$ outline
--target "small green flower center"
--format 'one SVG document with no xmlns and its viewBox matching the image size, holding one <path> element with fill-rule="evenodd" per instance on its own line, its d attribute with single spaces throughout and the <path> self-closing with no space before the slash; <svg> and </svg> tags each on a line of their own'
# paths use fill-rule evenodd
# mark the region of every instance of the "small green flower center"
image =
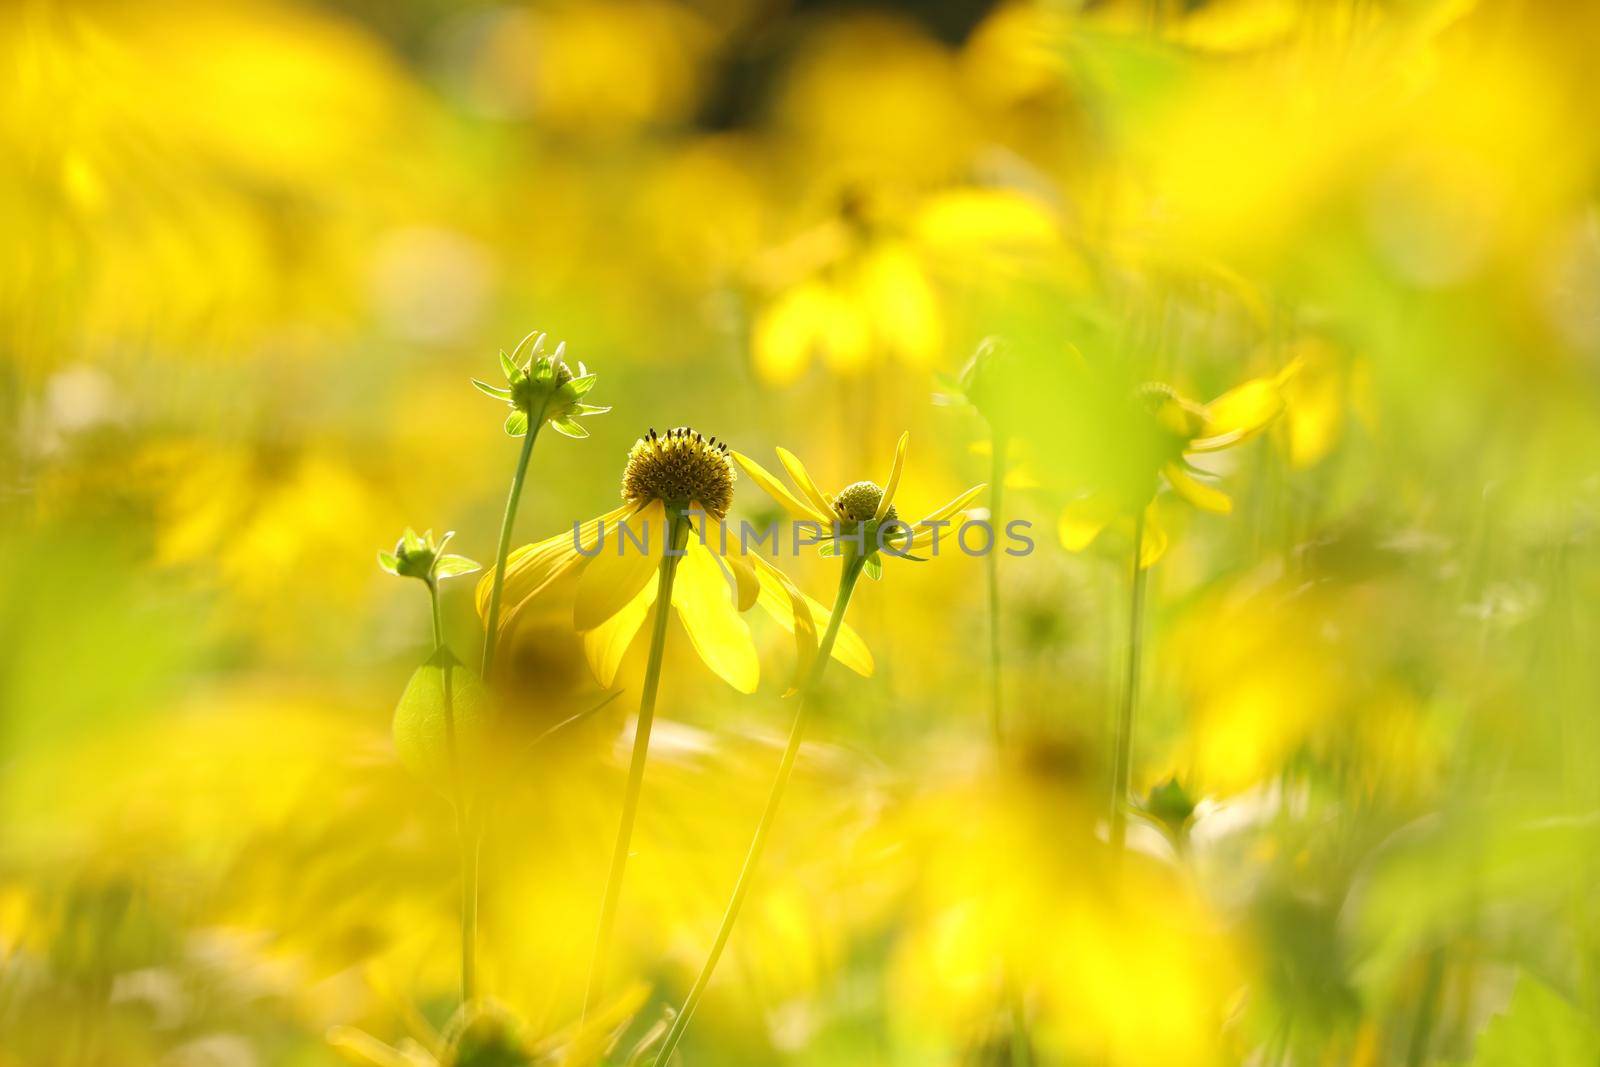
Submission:
<svg viewBox="0 0 1600 1067">
<path fill-rule="evenodd" d="M 872 481 L 859 481 L 846 487 L 835 496 L 833 503 L 834 509 L 846 523 L 860 523 L 872 520 L 883 497 L 883 488 Z M 898 521 L 897 513 L 892 503 L 883 520 L 886 524 Z"/>
<path fill-rule="evenodd" d="M 623 499 L 631 503 L 643 504 L 656 500 L 675 505 L 696 502 L 715 518 L 723 519 L 731 506 L 735 474 L 726 444 L 718 444 L 715 438 L 708 440 L 689 427 L 677 427 L 660 436 L 652 429 L 631 448 L 621 486 Z"/>
</svg>

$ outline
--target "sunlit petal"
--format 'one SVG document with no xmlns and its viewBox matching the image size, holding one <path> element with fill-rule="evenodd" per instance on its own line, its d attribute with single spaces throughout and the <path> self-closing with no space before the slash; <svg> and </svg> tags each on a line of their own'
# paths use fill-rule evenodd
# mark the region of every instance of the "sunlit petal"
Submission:
<svg viewBox="0 0 1600 1067">
<path fill-rule="evenodd" d="M 818 488 L 799 458 L 783 447 L 778 447 L 776 451 L 784 468 L 805 499 L 811 503 L 820 515 L 831 515 L 832 505 L 828 497 Z"/>
<path fill-rule="evenodd" d="M 881 498 L 873 520 L 880 522 L 886 517 L 902 475 L 909 437 L 909 432 L 902 434 L 897 444 L 896 452 L 889 477 L 885 484 Z"/>
<path fill-rule="evenodd" d="M 1232 510 L 1232 502 L 1230 497 L 1219 489 L 1201 482 L 1188 472 L 1181 463 L 1168 463 L 1163 469 L 1163 473 L 1175 492 L 1198 509 L 1218 514 L 1229 514 Z"/>
<path fill-rule="evenodd" d="M 727 578 L 715 555 L 692 535 L 687 542 L 686 553 L 679 562 L 673 586 L 672 601 L 696 652 L 711 670 L 741 693 L 755 692 L 759 679 L 759 664 L 748 627 L 736 609 Z"/>
<path fill-rule="evenodd" d="M 748 456 L 736 451 L 731 453 L 738 465 L 769 495 L 795 518 L 827 525 L 833 521 L 828 514 L 820 513 L 809 504 L 802 502 L 768 471 Z"/>
<path fill-rule="evenodd" d="M 607 526 L 597 552 L 584 566 L 575 597 L 573 618 L 575 628 L 584 631 L 596 627 L 626 606 L 649 581 L 659 565 L 667 536 L 665 507 L 660 501 L 653 501 L 623 525 Z"/>
</svg>

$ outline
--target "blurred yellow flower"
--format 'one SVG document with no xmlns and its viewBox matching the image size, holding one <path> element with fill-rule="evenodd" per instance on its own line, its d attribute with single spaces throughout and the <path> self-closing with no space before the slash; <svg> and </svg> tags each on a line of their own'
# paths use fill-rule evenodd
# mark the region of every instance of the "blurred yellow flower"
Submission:
<svg viewBox="0 0 1600 1067">
<path fill-rule="evenodd" d="M 1296 372 L 1293 364 L 1278 375 L 1249 380 L 1205 404 L 1192 401 L 1162 382 L 1142 385 L 1128 411 L 1135 424 L 1126 444 L 1130 450 L 1123 471 L 1128 477 L 1120 484 L 1098 488 L 1066 504 L 1059 519 L 1059 537 L 1064 547 L 1075 552 L 1089 547 L 1109 525 L 1139 530 L 1139 567 L 1152 567 L 1167 551 L 1168 537 L 1155 506 L 1155 495 L 1162 481 L 1180 497 L 1201 510 L 1219 514 L 1232 512 L 1232 500 L 1225 493 L 1195 476 L 1203 473 L 1190 458 L 1235 447 L 1264 431 L 1284 410 L 1283 385 Z"/>
<path fill-rule="evenodd" d="M 920 200 L 909 210 L 891 208 L 884 197 L 858 187 L 843 194 L 835 216 L 761 258 L 753 269 L 757 282 L 773 291 L 754 319 L 752 345 L 757 372 L 772 385 L 788 384 L 803 375 L 813 359 L 820 359 L 834 374 L 857 375 L 883 363 L 925 368 L 941 360 L 949 327 L 939 282 L 946 278 L 970 281 L 1007 273 L 1008 262 L 1018 257 L 1037 257 L 1057 239 L 1056 223 L 1041 205 L 1015 192 L 986 189 L 953 189 Z"/>
</svg>

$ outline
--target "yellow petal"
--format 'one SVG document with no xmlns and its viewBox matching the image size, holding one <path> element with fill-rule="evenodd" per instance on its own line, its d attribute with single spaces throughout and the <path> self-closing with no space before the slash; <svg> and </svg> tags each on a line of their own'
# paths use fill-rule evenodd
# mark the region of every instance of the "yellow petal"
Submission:
<svg viewBox="0 0 1600 1067">
<path fill-rule="evenodd" d="M 595 544 L 602 524 L 609 525 L 631 514 L 636 505 L 626 504 L 578 526 L 576 531 L 568 530 L 541 541 L 521 547 L 508 554 L 505 582 L 502 593 L 501 632 L 510 628 L 523 608 L 533 599 L 554 588 L 555 583 L 587 559 L 576 550 L 581 543 L 587 550 Z M 492 567 L 479 582 L 475 592 L 476 606 L 480 617 L 486 616 L 492 588 L 493 572 Z"/>
<path fill-rule="evenodd" d="M 1276 376 L 1250 380 L 1216 398 L 1205 406 L 1205 421 L 1201 436 L 1206 440 L 1227 440 L 1229 445 L 1240 443 L 1264 429 L 1283 411 L 1284 402 L 1281 384 Z M 1203 450 L 1199 441 L 1192 446 L 1197 450 Z"/>
<path fill-rule="evenodd" d="M 895 456 L 889 477 L 884 486 L 882 496 L 874 517 L 874 521 L 881 522 L 887 514 L 901 478 L 910 433 L 903 432 L 898 442 Z"/>
<path fill-rule="evenodd" d="M 1104 528 L 1117 517 L 1117 510 L 1114 499 L 1107 493 L 1093 493 L 1069 502 L 1063 509 L 1059 520 L 1058 533 L 1063 547 L 1072 552 L 1082 551 L 1094 542 Z"/>
<path fill-rule="evenodd" d="M 825 315 L 825 305 L 820 300 L 818 287 L 812 283 L 793 288 L 759 314 L 753 327 L 752 346 L 757 372 L 764 380 L 775 385 L 790 384 L 803 373 L 814 349 L 818 346 Z"/>
<path fill-rule="evenodd" d="M 583 635 L 583 646 L 590 668 L 601 687 L 610 687 L 622 660 L 651 611 L 657 596 L 657 582 L 649 581 L 622 609 Z"/>
<path fill-rule="evenodd" d="M 926 272 L 913 254 L 903 248 L 891 245 L 875 251 L 861 266 L 854 289 L 882 349 L 907 364 L 918 366 L 933 362 L 942 347 L 943 321 L 937 296 Z"/>
<path fill-rule="evenodd" d="M 1181 463 L 1168 463 L 1162 470 L 1168 482 L 1177 493 L 1194 506 L 1202 510 L 1218 514 L 1230 514 L 1233 503 L 1227 494 L 1194 478 Z"/>
<path fill-rule="evenodd" d="M 782 627 L 795 635 L 804 661 L 814 655 L 820 640 L 820 633 L 827 625 L 832 614 L 812 598 L 800 592 L 782 572 L 760 557 L 751 557 L 755 565 L 761 588 L 758 604 Z M 865 643 L 847 622 L 842 622 L 831 657 L 863 676 L 871 676 L 874 670 L 873 657 Z"/>
<path fill-rule="evenodd" d="M 982 483 L 967 490 L 922 519 L 919 525 L 932 522 L 946 521 L 965 508 L 987 488 L 987 483 Z"/>
<path fill-rule="evenodd" d="M 679 561 L 673 585 L 672 602 L 697 653 L 710 669 L 741 693 L 754 693 L 759 680 L 759 664 L 748 627 L 735 608 L 727 579 L 715 556 L 696 537 L 690 536 L 685 556 Z"/>
<path fill-rule="evenodd" d="M 776 451 L 782 464 L 801 494 L 822 515 L 832 515 L 832 505 L 827 496 L 821 492 L 798 457 L 784 448 L 778 447 Z"/>
<path fill-rule="evenodd" d="M 755 604 L 759 594 L 759 583 L 753 563 L 743 552 L 738 531 L 729 531 L 725 522 L 707 523 L 705 530 L 705 542 L 732 574 L 735 582 L 737 608 L 742 613 L 747 611 Z"/>
<path fill-rule="evenodd" d="M 606 526 L 596 555 L 586 561 L 575 595 L 573 620 L 576 630 L 587 631 L 599 625 L 623 609 L 651 579 L 660 564 L 667 534 L 665 507 L 660 501 L 653 501 L 622 524 Z"/>
<path fill-rule="evenodd" d="M 803 502 L 792 493 L 768 471 L 746 455 L 736 451 L 731 454 L 741 468 L 770 496 L 795 518 L 827 525 L 833 521 L 829 516 L 818 514 L 812 506 Z"/>
<path fill-rule="evenodd" d="M 1141 569 L 1147 569 L 1157 563 L 1164 555 L 1168 548 L 1169 540 L 1165 529 L 1160 520 L 1156 506 L 1153 502 L 1145 508 L 1140 546 L 1139 565 Z"/>
</svg>

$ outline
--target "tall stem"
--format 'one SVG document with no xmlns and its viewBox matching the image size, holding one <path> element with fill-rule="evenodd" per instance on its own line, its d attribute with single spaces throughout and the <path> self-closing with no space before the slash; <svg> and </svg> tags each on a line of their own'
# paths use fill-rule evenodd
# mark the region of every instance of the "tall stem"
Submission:
<svg viewBox="0 0 1600 1067">
<path fill-rule="evenodd" d="M 991 731 L 997 748 L 1002 744 L 1003 732 L 999 574 L 998 569 L 1000 551 L 998 545 L 1002 515 L 1003 488 L 1006 462 L 1007 438 L 997 429 L 993 429 L 991 439 L 990 505 L 991 542 L 986 561 L 988 597 L 991 704 Z"/>
<path fill-rule="evenodd" d="M 655 1059 L 655 1067 L 666 1067 L 707 987 L 736 922 L 793 771 L 812 702 L 825 671 L 853 590 L 866 561 L 865 556 L 853 552 L 846 557 L 833 610 L 818 650 L 799 695 L 797 710 L 773 785 L 709 954 Z"/>
<path fill-rule="evenodd" d="M 1131 774 L 1132 733 L 1139 685 L 1143 622 L 1143 610 L 1147 570 L 1142 564 L 1142 548 L 1145 519 L 1142 507 L 1136 514 L 1133 537 L 1131 588 L 1126 679 L 1115 742 L 1114 776 L 1111 802 L 1109 838 L 1113 853 L 1119 856 L 1125 848 L 1127 798 Z"/>
<path fill-rule="evenodd" d="M 460 761 L 453 702 L 453 660 L 440 655 L 446 650 L 440 600 L 437 581 L 430 577 L 427 582 L 430 599 L 435 657 L 441 662 L 445 729 L 460 859 L 461 895 L 460 911 L 461 939 L 461 995 L 463 1003 L 472 1001 L 476 994 L 477 850 L 472 834 Z"/>
<path fill-rule="evenodd" d="M 497 647 L 506 563 L 516 514 L 535 440 L 544 421 L 544 409 L 542 406 L 536 417 L 531 417 L 523 440 L 523 444 L 511 483 L 500 531 L 493 571 L 480 674 L 486 685 L 489 680 Z"/>
<path fill-rule="evenodd" d="M 581 1017 L 586 1019 L 602 992 L 619 897 L 626 867 L 641 791 L 661 671 L 675 573 L 687 540 L 689 524 L 683 510 L 668 508 L 667 550 L 660 565 L 650 646 L 621 817 L 601 905 L 599 921 Z"/>
</svg>

